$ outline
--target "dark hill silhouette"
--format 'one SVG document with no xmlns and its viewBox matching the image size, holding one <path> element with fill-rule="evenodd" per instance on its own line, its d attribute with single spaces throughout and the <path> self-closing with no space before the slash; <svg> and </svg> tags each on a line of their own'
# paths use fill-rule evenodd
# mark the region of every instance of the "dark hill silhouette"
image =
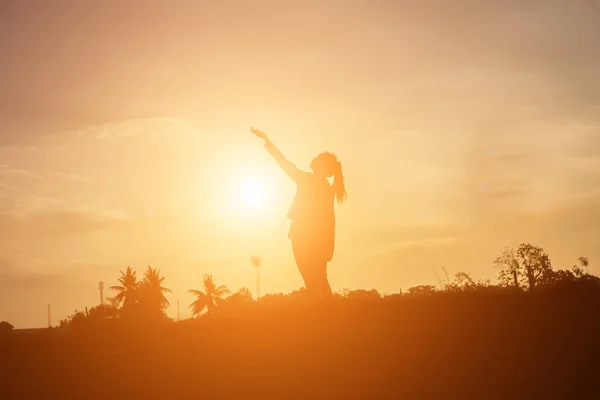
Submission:
<svg viewBox="0 0 600 400">
<path fill-rule="evenodd" d="M 14 334 L 3 340 L 3 398 L 132 398 L 549 398 L 596 398 L 600 395 L 596 365 L 600 355 L 600 286 L 576 282 L 563 285 L 549 285 L 530 292 L 495 286 L 478 286 L 426 293 L 385 296 L 366 291 L 338 296 L 326 307 L 306 300 L 300 292 L 284 296 L 265 296 L 261 302 L 243 302 L 204 317 L 177 323 L 153 320 L 133 323 L 124 319 L 88 320 L 76 329 L 49 329 L 45 335 Z"/>
<path fill-rule="evenodd" d="M 586 272 L 589 262 L 584 256 L 569 270 L 554 270 L 547 254 L 541 248 L 524 243 L 516 250 L 504 250 L 496 260 L 500 285 L 493 285 L 460 272 L 440 289 L 426 284 L 409 289 L 404 293 L 382 296 L 375 290 L 342 290 L 325 303 L 309 290 L 301 289 L 288 294 L 268 294 L 255 301 L 246 287 L 230 294 L 228 287 L 214 282 L 210 274 L 204 275 L 203 290 L 191 290 L 198 298 L 190 306 L 197 318 L 175 322 L 166 317 L 165 279 L 158 270 L 148 267 L 141 282 L 131 267 L 120 275 L 113 302 L 73 313 L 55 328 L 34 331 L 15 331 L 8 322 L 0 322 L 0 398 L 107 398 L 116 399 L 187 398 L 334 399 L 461 398 L 511 398 L 600 399 L 600 386 L 597 381 L 597 364 L 600 359 L 600 278 Z"/>
</svg>

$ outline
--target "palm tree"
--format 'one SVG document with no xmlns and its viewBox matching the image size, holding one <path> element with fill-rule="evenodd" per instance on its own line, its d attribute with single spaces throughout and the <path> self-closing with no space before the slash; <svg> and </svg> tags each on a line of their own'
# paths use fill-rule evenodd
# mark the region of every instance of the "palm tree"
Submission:
<svg viewBox="0 0 600 400">
<path fill-rule="evenodd" d="M 206 309 L 209 315 L 215 312 L 217 308 L 222 306 L 224 302 L 223 296 L 230 293 L 230 290 L 223 285 L 217 287 L 214 282 L 211 274 L 204 274 L 203 278 L 204 280 L 204 292 L 197 290 L 189 290 L 189 292 L 197 297 L 196 301 L 190 304 L 190 308 L 192 308 L 192 313 L 194 317 L 200 314 Z"/>
<path fill-rule="evenodd" d="M 161 286 L 165 279 L 165 277 L 160 277 L 160 270 L 154 269 L 149 265 L 147 270 L 146 270 L 142 284 L 147 291 L 145 289 L 143 295 L 149 296 L 148 301 L 155 305 L 161 310 L 165 310 L 170 305 L 164 294 L 165 293 L 171 293 L 171 289 Z"/>
<path fill-rule="evenodd" d="M 113 308 L 118 308 L 118 301 L 113 297 L 108 297 L 106 298 L 107 304 L 107 306 Z"/>
<path fill-rule="evenodd" d="M 137 281 L 136 272 L 132 270 L 130 266 L 128 266 L 126 272 L 121 271 L 121 276 L 118 280 L 121 286 L 113 286 L 109 288 L 118 292 L 118 293 L 114 298 L 117 304 L 123 304 L 123 307 L 129 307 L 129 305 L 133 304 L 137 301 L 138 295 L 139 282 Z"/>
</svg>

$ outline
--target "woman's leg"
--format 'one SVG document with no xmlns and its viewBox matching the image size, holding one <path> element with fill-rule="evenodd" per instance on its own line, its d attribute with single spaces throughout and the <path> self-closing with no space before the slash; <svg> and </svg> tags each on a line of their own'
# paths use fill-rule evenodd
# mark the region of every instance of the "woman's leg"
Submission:
<svg viewBox="0 0 600 400">
<path fill-rule="evenodd" d="M 323 243 L 320 239 L 319 235 L 312 231 L 301 231 L 297 225 L 290 230 L 292 242 L 292 247 L 297 266 L 304 280 L 307 289 L 314 298 L 332 298 L 332 293 L 331 288 L 327 279 L 327 262 L 326 253 L 323 248 Z"/>
<path fill-rule="evenodd" d="M 315 285 L 319 291 L 321 299 L 328 299 L 332 297 L 332 291 L 330 285 L 328 281 L 326 269 L 327 269 L 327 262 L 323 261 L 319 261 L 315 263 L 315 275 L 314 273 Z"/>
<path fill-rule="evenodd" d="M 300 273 L 303 278 L 307 291 L 314 297 L 319 297 L 318 281 L 315 280 L 314 273 L 313 258 L 309 248 L 301 237 L 292 238 L 292 247 L 295 260 Z"/>
</svg>

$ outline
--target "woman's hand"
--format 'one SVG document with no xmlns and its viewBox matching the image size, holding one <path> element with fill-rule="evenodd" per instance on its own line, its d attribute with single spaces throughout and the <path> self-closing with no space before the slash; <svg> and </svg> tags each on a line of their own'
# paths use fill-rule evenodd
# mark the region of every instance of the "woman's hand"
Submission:
<svg viewBox="0 0 600 400">
<path fill-rule="evenodd" d="M 266 134 L 263 132 L 257 129 L 251 127 L 250 130 L 253 134 L 262 139 L 267 143 L 270 143 L 270 141 Z"/>
</svg>

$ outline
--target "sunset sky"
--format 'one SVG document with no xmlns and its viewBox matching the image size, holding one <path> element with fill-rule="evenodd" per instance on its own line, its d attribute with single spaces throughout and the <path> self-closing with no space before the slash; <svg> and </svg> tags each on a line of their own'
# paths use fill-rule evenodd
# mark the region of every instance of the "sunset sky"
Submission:
<svg viewBox="0 0 600 400">
<path fill-rule="evenodd" d="M 17 0 L 0 2 L 0 317 L 19 328 L 45 326 L 47 304 L 52 304 L 53 324 L 74 310 L 99 303 L 98 280 L 114 286 L 120 271 L 131 265 L 140 275 L 148 265 L 161 269 L 171 290 L 169 316 L 176 317 L 176 301 L 180 301 L 181 317 L 189 317 L 187 289 L 202 288 L 202 274 L 211 272 L 216 282 L 235 290 L 245 285 L 255 292 L 255 273 L 249 259 L 253 253 L 263 256 L 261 293 L 288 292 L 302 286 L 287 237 L 288 222 L 285 215 L 296 189 L 248 130 L 251 125 L 266 131 L 289 159 L 305 169 L 314 155 L 327 150 L 339 155 L 346 179 L 349 202 L 338 208 L 336 254 L 328 269 L 332 288 L 374 288 L 386 294 L 420 284 L 436 284 L 435 273 L 464 271 L 477 278 L 496 278 L 492 262 L 500 249 L 527 241 L 545 248 L 557 269 L 571 267 L 580 255 L 590 257 L 589 272 L 600 274 L 600 13 L 587 1 L 564 0 L 278 1 L 100 1 Z"/>
</svg>

